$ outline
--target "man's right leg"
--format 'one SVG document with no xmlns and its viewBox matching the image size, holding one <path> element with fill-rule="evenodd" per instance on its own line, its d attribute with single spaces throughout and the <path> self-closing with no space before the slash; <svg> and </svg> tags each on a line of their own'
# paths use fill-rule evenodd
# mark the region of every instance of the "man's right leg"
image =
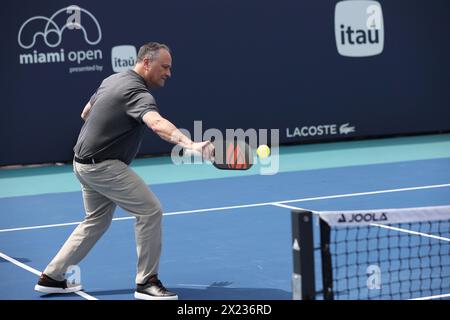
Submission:
<svg viewBox="0 0 450 320">
<path fill-rule="evenodd" d="M 81 286 L 61 289 L 66 283 L 64 279 L 64 274 L 71 265 L 77 265 L 88 253 L 108 228 L 110 226 L 116 206 L 111 200 L 99 193 L 90 187 L 77 175 L 82 185 L 83 198 L 86 214 L 84 221 L 79 224 L 44 271 L 34 290 L 47 293 L 57 293 L 72 292 L 81 290 Z"/>
</svg>

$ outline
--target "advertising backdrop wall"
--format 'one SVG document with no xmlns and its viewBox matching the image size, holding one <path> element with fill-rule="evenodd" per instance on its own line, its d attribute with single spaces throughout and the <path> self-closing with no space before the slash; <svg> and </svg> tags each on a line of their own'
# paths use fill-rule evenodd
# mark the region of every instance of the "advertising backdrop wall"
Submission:
<svg viewBox="0 0 450 320">
<path fill-rule="evenodd" d="M 267 0 L 223 1 L 197 0 L 131 0 L 121 3 L 101 1 L 55 1 L 7 0 L 3 6 L 0 23 L 2 36 L 1 65 L 1 90 L 3 98 L 0 108 L 1 129 L 0 165 L 69 161 L 73 156 L 73 148 L 82 124 L 80 114 L 87 101 L 105 77 L 133 66 L 136 52 L 142 44 L 151 41 L 163 42 L 170 46 L 173 53 L 172 78 L 168 80 L 165 87 L 153 93 L 162 114 L 178 126 L 192 131 L 194 120 L 203 120 L 203 128 L 280 129 L 280 143 L 325 141 L 364 137 L 450 131 L 450 22 L 448 18 L 450 4 L 447 0 L 347 1 L 288 0 L 272 1 Z M 148 130 L 139 154 L 156 154 L 170 151 L 171 146 Z"/>
</svg>

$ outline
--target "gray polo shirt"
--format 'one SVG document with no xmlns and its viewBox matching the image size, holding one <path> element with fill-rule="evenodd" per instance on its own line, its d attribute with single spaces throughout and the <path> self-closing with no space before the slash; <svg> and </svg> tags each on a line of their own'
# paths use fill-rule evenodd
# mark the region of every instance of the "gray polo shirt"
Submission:
<svg viewBox="0 0 450 320">
<path fill-rule="evenodd" d="M 78 158 L 117 159 L 129 165 L 138 152 L 146 126 L 142 119 L 145 113 L 152 111 L 158 111 L 155 100 L 149 91 L 143 78 L 131 69 L 110 76 L 104 80 L 90 101 L 92 106 L 88 117 L 82 128 L 74 149 L 75 154 Z"/>
</svg>

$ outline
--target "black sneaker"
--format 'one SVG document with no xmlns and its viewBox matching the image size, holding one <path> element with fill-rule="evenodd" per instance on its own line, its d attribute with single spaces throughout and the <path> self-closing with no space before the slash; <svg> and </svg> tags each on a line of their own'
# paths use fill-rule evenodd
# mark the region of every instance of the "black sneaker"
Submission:
<svg viewBox="0 0 450 320">
<path fill-rule="evenodd" d="M 39 279 L 38 283 L 35 287 L 35 291 L 36 291 L 48 294 L 55 293 L 71 293 L 76 292 L 82 290 L 82 286 L 79 284 L 73 284 L 67 283 L 67 280 L 59 281 L 53 279 L 42 273 Z"/>
<path fill-rule="evenodd" d="M 157 275 L 150 277 L 146 284 L 138 284 L 134 295 L 136 299 L 147 300 L 178 300 L 177 294 L 166 289 L 161 282 L 157 277 Z"/>
</svg>

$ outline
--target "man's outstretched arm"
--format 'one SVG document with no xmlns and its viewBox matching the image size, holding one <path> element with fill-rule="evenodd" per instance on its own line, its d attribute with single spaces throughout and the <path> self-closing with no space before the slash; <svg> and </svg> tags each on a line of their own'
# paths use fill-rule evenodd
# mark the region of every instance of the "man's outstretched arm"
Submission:
<svg viewBox="0 0 450 320">
<path fill-rule="evenodd" d="M 204 157 L 209 158 L 211 157 L 214 148 L 213 144 L 209 141 L 198 142 L 194 142 L 185 135 L 173 124 L 168 120 L 162 117 L 158 112 L 154 111 L 150 111 L 144 115 L 143 120 L 146 125 L 163 139 L 166 141 L 179 145 L 184 148 L 189 149 L 203 153 Z"/>
</svg>

